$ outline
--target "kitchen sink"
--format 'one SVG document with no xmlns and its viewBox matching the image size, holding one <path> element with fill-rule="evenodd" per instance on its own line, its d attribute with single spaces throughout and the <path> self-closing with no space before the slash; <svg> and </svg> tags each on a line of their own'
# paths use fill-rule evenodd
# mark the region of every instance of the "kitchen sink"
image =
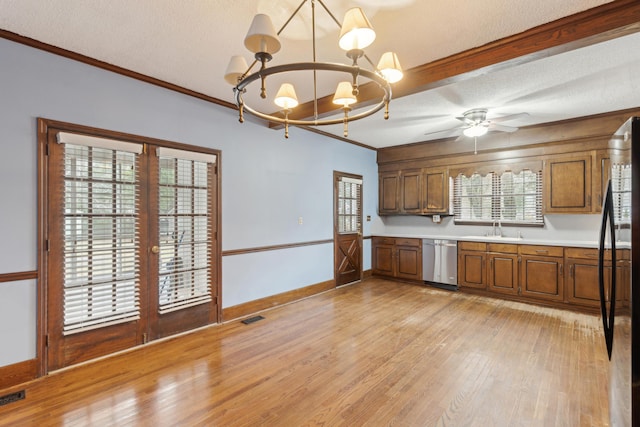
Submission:
<svg viewBox="0 0 640 427">
<path fill-rule="evenodd" d="M 460 239 L 465 239 L 481 241 L 498 241 L 511 242 L 515 242 L 523 240 L 523 238 L 521 237 L 517 237 L 495 236 L 479 236 L 475 235 L 477 236 L 464 236 Z"/>
</svg>

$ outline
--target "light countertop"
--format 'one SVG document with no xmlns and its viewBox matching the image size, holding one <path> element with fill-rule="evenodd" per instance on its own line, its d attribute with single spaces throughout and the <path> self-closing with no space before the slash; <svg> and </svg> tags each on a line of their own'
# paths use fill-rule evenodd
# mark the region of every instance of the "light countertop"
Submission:
<svg viewBox="0 0 640 427">
<path fill-rule="evenodd" d="M 431 235 L 399 234 L 387 233 L 381 234 L 373 234 L 372 237 L 387 237 L 410 238 L 431 239 L 461 241 L 469 241 L 493 243 L 508 243 L 515 244 L 538 245 L 591 248 L 598 248 L 599 242 L 595 241 L 567 240 L 554 240 L 507 237 L 477 236 Z M 617 242 L 616 245 L 619 249 L 631 248 L 628 242 Z"/>
</svg>

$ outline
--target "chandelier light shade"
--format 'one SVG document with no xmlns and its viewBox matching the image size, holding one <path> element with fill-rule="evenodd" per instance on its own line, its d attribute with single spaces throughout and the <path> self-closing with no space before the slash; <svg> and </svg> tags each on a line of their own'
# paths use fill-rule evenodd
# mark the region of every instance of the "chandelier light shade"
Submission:
<svg viewBox="0 0 640 427">
<path fill-rule="evenodd" d="M 225 81 L 232 85 L 236 85 L 248 68 L 247 62 L 243 56 L 237 55 L 232 57 L 228 65 L 224 75 Z"/>
<path fill-rule="evenodd" d="M 360 7 L 355 7 L 348 10 L 345 15 L 341 28 L 339 43 L 340 48 L 346 51 L 355 50 L 362 50 L 371 45 L 375 39 L 376 35 L 371 24 Z"/>
<path fill-rule="evenodd" d="M 333 98 L 333 103 L 345 107 L 347 107 L 356 102 L 357 102 L 357 98 L 353 93 L 353 85 L 349 82 L 343 81 L 338 84 L 336 91 Z"/>
<path fill-rule="evenodd" d="M 235 101 L 239 111 L 239 121 L 244 123 L 244 111 L 273 123 L 284 124 L 287 138 L 289 125 L 302 126 L 316 126 L 344 123 L 344 136 L 348 137 L 348 122 L 358 120 L 370 116 L 384 108 L 384 118 L 388 120 L 388 108 L 391 97 L 391 84 L 400 80 L 403 74 L 397 55 L 392 52 L 385 53 L 376 67 L 363 51 L 376 39 L 376 34 L 362 9 L 357 7 L 348 10 L 341 24 L 321 0 L 303 0 L 277 33 L 269 15 L 259 14 L 254 17 L 244 41 L 245 47 L 254 54 L 255 60 L 249 67 L 242 56 L 233 56 L 225 72 L 224 79 L 233 86 Z M 270 76 L 279 74 L 287 82 L 286 76 L 292 75 L 296 72 L 308 70 L 313 71 L 309 87 L 313 87 L 313 112 L 312 116 L 302 118 L 290 116 L 299 104 L 294 86 L 291 82 L 282 83 L 273 101 L 280 110 L 276 112 L 264 112 L 250 106 L 243 97 L 259 79 L 261 83 L 259 95 L 263 99 L 267 97 L 266 81 Z M 311 15 L 312 33 L 311 54 L 312 62 L 300 62 L 267 67 L 267 64 L 282 47 L 279 36 L 307 2 L 311 4 Z M 340 29 L 338 44 L 352 61 L 351 65 L 316 61 L 316 4 L 320 5 L 332 19 Z M 340 75 L 340 82 L 331 103 L 343 111 L 343 117 L 337 118 L 329 112 L 321 117 L 318 111 L 317 79 L 319 75 Z M 379 99 L 372 104 L 367 103 L 358 114 L 348 115 L 358 102 L 359 87 L 363 82 L 375 88 L 367 93 L 378 93 Z M 372 69 L 368 69 L 357 63 L 360 58 L 366 59 Z M 259 70 L 252 71 L 257 62 L 261 64 Z"/>
<path fill-rule="evenodd" d="M 278 91 L 274 100 L 274 103 L 278 106 L 284 109 L 292 109 L 298 106 L 298 100 L 293 85 L 288 83 L 283 83 Z"/>
<path fill-rule="evenodd" d="M 265 14 L 257 14 L 254 18 L 244 41 L 245 47 L 250 51 L 254 53 L 267 53 L 271 55 L 278 52 L 281 48 L 281 44 L 270 17 Z"/>
<path fill-rule="evenodd" d="M 398 58 L 396 53 L 392 52 L 385 52 L 381 57 L 377 67 L 380 72 L 386 79 L 390 83 L 395 83 L 401 80 L 403 76 L 403 72 Z"/>
</svg>

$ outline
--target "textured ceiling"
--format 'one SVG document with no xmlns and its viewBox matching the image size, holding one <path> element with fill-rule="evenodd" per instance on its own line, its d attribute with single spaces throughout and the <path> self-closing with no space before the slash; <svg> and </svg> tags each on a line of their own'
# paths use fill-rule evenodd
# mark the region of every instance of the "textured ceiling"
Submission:
<svg viewBox="0 0 640 427">
<path fill-rule="evenodd" d="M 222 78 L 230 56 L 241 54 L 250 62 L 251 54 L 243 47 L 243 40 L 255 12 L 269 12 L 277 29 L 301 1 L 297 0 L 194 0 L 186 2 L 179 0 L 0 0 L 0 28 L 184 87 L 229 102 L 233 100 L 231 88 Z M 633 35 L 469 79 L 450 85 L 393 100 L 391 104 L 391 119 L 385 123 L 381 113 L 350 125 L 349 139 L 375 147 L 417 142 L 428 138 L 423 134 L 459 125 L 454 117 L 471 108 L 489 107 L 489 117 L 524 112 L 530 116 L 510 124 L 523 126 L 639 106 L 640 84 L 632 78 L 640 69 L 640 50 L 629 46 L 640 46 L 640 36 Z M 520 0 L 358 0 L 323 0 L 339 20 L 350 6 L 362 6 L 379 36 L 366 53 L 374 62 L 387 50 L 396 50 L 404 68 L 412 68 L 605 3 L 601 0 L 540 0 L 535 2 Z M 311 60 L 309 20 L 311 0 L 300 10 L 307 20 L 297 18 L 282 32 L 283 46 L 270 65 Z M 337 48 L 338 26 L 331 21 L 316 0 L 316 11 L 320 33 L 318 40 L 318 61 L 347 62 L 343 52 Z M 302 102 L 311 98 L 311 84 L 301 84 L 296 87 Z M 325 85 L 319 84 L 320 96 L 333 91 L 335 82 Z M 341 136 L 343 128 L 338 125 L 321 129 Z M 276 91 L 278 84 L 270 81 L 269 90 Z"/>
</svg>

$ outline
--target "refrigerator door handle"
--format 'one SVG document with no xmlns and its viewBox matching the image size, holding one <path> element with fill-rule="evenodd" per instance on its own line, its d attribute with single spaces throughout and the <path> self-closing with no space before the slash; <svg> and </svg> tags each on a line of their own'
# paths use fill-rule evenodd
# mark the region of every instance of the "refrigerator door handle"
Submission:
<svg viewBox="0 0 640 427">
<path fill-rule="evenodd" d="M 609 180 L 606 191 L 602 215 L 602 222 L 600 232 L 598 259 L 598 278 L 601 309 L 606 345 L 609 358 L 611 360 L 614 322 L 617 283 L 616 278 L 616 264 L 615 229 L 613 207 L 613 200 L 611 192 L 611 181 Z M 607 227 L 607 222 L 609 223 L 610 231 L 612 258 L 611 290 L 609 297 L 609 313 L 607 313 L 606 299 L 604 277 L 604 264 L 605 242 Z"/>
</svg>

